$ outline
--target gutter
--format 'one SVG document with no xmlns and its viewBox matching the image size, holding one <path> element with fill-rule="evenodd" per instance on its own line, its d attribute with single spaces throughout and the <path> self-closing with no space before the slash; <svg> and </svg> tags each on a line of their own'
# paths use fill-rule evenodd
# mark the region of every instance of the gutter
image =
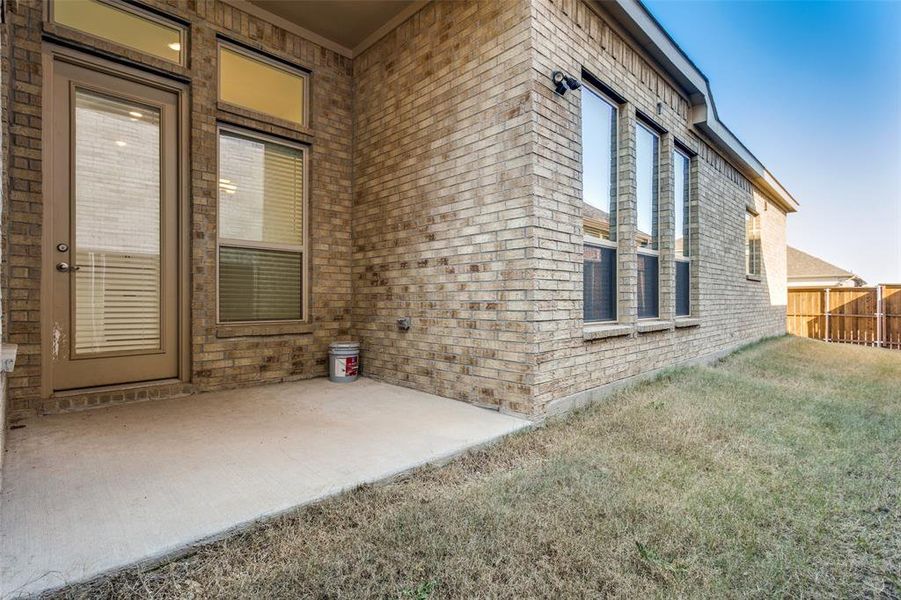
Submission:
<svg viewBox="0 0 901 600">
<path fill-rule="evenodd" d="M 692 105 L 691 116 L 692 124 L 712 140 L 753 184 L 764 192 L 786 212 L 796 212 L 799 206 L 798 202 L 732 132 L 719 119 L 708 79 L 686 55 L 662 26 L 639 0 L 615 0 L 603 3 L 603 7 L 619 21 L 653 59 L 687 92 Z"/>
</svg>

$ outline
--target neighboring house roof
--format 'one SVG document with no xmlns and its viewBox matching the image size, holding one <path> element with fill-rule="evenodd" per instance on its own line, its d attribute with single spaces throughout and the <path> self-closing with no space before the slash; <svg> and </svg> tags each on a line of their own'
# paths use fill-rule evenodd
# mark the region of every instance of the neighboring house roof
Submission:
<svg viewBox="0 0 901 600">
<path fill-rule="evenodd" d="M 787 212 L 796 212 L 799 204 L 765 167 L 719 119 L 710 88 L 709 80 L 689 58 L 662 26 L 639 0 L 617 0 L 601 3 L 623 24 L 642 46 L 688 94 L 692 109 L 692 122 L 735 162 L 740 171 Z"/>
<path fill-rule="evenodd" d="M 608 236 L 610 232 L 609 213 L 598 208 L 584 201 L 582 214 L 584 225 L 584 232 L 589 235 L 596 237 L 604 237 Z M 637 242 L 650 242 L 651 238 L 650 234 L 637 230 L 635 234 Z M 681 250 L 681 239 L 677 239 L 677 250 Z"/>
<path fill-rule="evenodd" d="M 584 230 L 585 234 L 595 237 L 600 238 L 609 236 L 609 213 L 598 208 L 586 202 L 583 202 L 582 211 Z"/>
<path fill-rule="evenodd" d="M 607 224 L 609 220 L 609 214 L 605 211 L 601 210 L 586 202 L 583 202 L 583 218 L 588 218 L 596 220 L 605 224 Z"/>
<path fill-rule="evenodd" d="M 788 279 L 807 279 L 834 278 L 839 280 L 855 278 L 865 283 L 860 277 L 853 273 L 793 247 L 787 245 L 787 267 Z"/>
</svg>

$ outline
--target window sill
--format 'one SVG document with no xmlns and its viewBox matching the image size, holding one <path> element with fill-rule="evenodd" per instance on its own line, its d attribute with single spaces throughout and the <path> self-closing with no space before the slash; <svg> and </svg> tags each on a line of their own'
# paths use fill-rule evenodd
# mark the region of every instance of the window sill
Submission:
<svg viewBox="0 0 901 600">
<path fill-rule="evenodd" d="M 310 334 L 314 332 L 315 327 L 312 323 L 300 322 L 293 323 L 263 323 L 221 324 L 216 326 L 216 337 L 222 338 L 246 337 L 251 336 L 270 336 L 300 334 Z"/>
<path fill-rule="evenodd" d="M 673 321 L 651 320 L 646 321 L 637 321 L 636 328 L 639 333 L 647 333 L 668 330 L 672 330 L 674 326 Z"/>
<path fill-rule="evenodd" d="M 760 282 L 762 281 L 762 277 L 758 275 L 746 274 L 746 279 L 749 281 Z"/>
<path fill-rule="evenodd" d="M 583 328 L 583 339 L 587 341 L 596 340 L 614 337 L 618 337 L 631 335 L 635 329 L 634 325 L 617 323 L 594 323 L 590 324 L 585 324 Z"/>
<path fill-rule="evenodd" d="M 696 318 L 688 317 L 677 317 L 674 322 L 677 329 L 680 328 L 698 327 L 701 323 L 700 319 Z"/>
</svg>

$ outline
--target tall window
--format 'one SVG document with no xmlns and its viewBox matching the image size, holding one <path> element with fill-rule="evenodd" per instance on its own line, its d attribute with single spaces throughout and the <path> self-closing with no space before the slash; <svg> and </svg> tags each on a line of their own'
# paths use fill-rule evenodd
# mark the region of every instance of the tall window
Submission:
<svg viewBox="0 0 901 600">
<path fill-rule="evenodd" d="M 675 256 L 676 288 L 675 311 L 676 316 L 685 316 L 690 314 L 690 158 L 676 149 L 673 154 L 673 161 L 674 169 L 673 176 L 675 199 L 674 203 L 675 223 Z"/>
<path fill-rule="evenodd" d="M 637 197 L 637 224 L 636 239 L 638 246 L 638 318 L 654 318 L 659 316 L 659 241 L 658 237 L 659 205 L 659 179 L 658 175 L 659 155 L 659 137 L 645 126 L 638 124 L 636 131 L 636 175 Z"/>
<path fill-rule="evenodd" d="M 616 233 L 616 138 L 617 110 L 615 104 L 585 85 L 582 96 L 583 194 L 583 209 L 585 240 L 584 249 L 584 321 L 611 321 L 617 319 L 616 300 L 616 278 L 617 266 Z"/>
<path fill-rule="evenodd" d="M 746 273 L 749 277 L 760 278 L 762 270 L 760 215 L 747 211 L 745 216 L 746 232 Z"/>
<path fill-rule="evenodd" d="M 305 229 L 304 224 L 305 200 L 305 152 L 302 147 L 288 145 L 223 127 L 219 133 L 219 322 L 291 320 L 303 319 Z"/>
</svg>

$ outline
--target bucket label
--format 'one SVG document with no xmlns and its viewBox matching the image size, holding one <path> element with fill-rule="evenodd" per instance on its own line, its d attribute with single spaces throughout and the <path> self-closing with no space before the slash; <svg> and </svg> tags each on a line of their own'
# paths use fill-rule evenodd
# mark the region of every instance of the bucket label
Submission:
<svg viewBox="0 0 901 600">
<path fill-rule="evenodd" d="M 356 376 L 358 373 L 358 357 L 354 356 L 355 357 L 343 357 L 335 358 L 335 375 L 341 377 L 347 377 Z"/>
</svg>

